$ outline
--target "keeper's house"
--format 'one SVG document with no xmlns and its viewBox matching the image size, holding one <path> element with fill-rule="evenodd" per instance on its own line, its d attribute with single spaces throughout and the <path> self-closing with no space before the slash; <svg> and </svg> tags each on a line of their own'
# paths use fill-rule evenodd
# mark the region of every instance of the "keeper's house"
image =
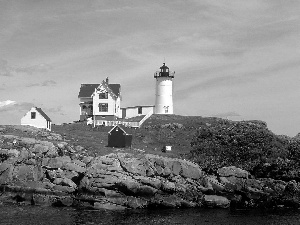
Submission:
<svg viewBox="0 0 300 225">
<path fill-rule="evenodd" d="M 51 120 L 41 108 L 33 107 L 21 118 L 21 125 L 27 125 L 39 128 L 43 128 L 48 130 L 51 131 Z"/>
<path fill-rule="evenodd" d="M 114 121 L 122 117 L 122 112 L 120 107 L 121 101 L 121 88 L 120 84 L 110 84 L 107 77 L 105 81 L 104 79 L 100 84 L 82 84 L 79 93 L 78 97 L 80 102 L 79 104 L 80 108 L 80 121 L 86 120 L 87 118 L 92 117 L 95 122 L 99 125 L 106 125 L 107 121 Z"/>
</svg>

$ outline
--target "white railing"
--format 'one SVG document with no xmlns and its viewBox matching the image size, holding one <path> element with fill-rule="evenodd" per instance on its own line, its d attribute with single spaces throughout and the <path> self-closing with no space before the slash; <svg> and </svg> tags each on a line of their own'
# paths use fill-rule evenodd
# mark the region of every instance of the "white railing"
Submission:
<svg viewBox="0 0 300 225">
<path fill-rule="evenodd" d="M 139 128 L 153 113 L 153 109 L 151 109 L 139 123 Z"/>
<path fill-rule="evenodd" d="M 143 123 L 153 114 L 153 110 L 152 110 L 148 112 L 141 121 L 137 122 L 125 121 L 115 121 L 99 120 L 95 120 L 94 123 L 94 127 L 97 126 L 114 126 L 120 124 L 125 126 L 126 127 L 140 128 Z"/>
</svg>

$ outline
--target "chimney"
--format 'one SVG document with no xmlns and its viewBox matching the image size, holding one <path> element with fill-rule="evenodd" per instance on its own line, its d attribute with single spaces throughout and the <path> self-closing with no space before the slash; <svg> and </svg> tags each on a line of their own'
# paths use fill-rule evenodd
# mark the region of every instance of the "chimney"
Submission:
<svg viewBox="0 0 300 225">
<path fill-rule="evenodd" d="M 109 81 L 109 78 L 107 76 L 106 78 L 106 82 L 108 85 Z"/>
</svg>

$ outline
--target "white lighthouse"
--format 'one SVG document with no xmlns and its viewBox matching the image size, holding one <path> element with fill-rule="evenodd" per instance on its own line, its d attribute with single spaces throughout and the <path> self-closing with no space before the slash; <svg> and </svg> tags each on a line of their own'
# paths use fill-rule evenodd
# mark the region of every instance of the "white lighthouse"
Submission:
<svg viewBox="0 0 300 225">
<path fill-rule="evenodd" d="M 173 80 L 175 72 L 169 72 L 169 69 L 164 62 L 162 67 L 160 67 L 160 71 L 155 72 L 154 77 L 156 80 L 156 93 L 155 106 L 154 113 L 157 114 L 173 114 Z"/>
</svg>

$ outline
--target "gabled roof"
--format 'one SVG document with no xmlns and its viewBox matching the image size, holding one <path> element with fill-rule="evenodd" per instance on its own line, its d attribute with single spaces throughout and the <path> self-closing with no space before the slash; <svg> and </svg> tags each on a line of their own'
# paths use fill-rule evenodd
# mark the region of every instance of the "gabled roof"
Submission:
<svg viewBox="0 0 300 225">
<path fill-rule="evenodd" d="M 120 86 L 121 88 L 120 84 L 108 84 L 109 87 L 112 91 L 117 97 L 120 95 Z"/>
<path fill-rule="evenodd" d="M 83 97 L 91 97 L 95 90 L 100 84 L 81 84 L 80 91 L 78 97 L 78 98 Z M 113 92 L 113 94 L 117 96 L 117 98 L 120 94 L 120 89 L 121 85 L 119 84 L 108 84 L 109 89 Z"/>
<path fill-rule="evenodd" d="M 40 113 L 47 121 L 51 121 L 51 120 L 44 112 L 41 108 L 35 107 L 36 111 Z"/>
<path fill-rule="evenodd" d="M 120 109 L 130 109 L 135 108 L 142 107 L 145 108 L 143 107 L 147 108 L 152 107 L 156 107 L 153 105 L 138 105 L 140 106 L 135 106 L 123 107 Z"/>
<path fill-rule="evenodd" d="M 125 126 L 119 124 L 117 125 L 116 125 L 107 133 L 111 134 L 112 131 L 117 127 L 122 130 L 124 134 L 128 135 L 128 133 L 124 130 L 126 129 Z"/>
<path fill-rule="evenodd" d="M 96 88 L 101 84 L 81 84 L 80 91 L 78 97 L 78 98 L 83 97 L 92 97 L 90 96 L 94 93 L 95 89 Z"/>
</svg>

